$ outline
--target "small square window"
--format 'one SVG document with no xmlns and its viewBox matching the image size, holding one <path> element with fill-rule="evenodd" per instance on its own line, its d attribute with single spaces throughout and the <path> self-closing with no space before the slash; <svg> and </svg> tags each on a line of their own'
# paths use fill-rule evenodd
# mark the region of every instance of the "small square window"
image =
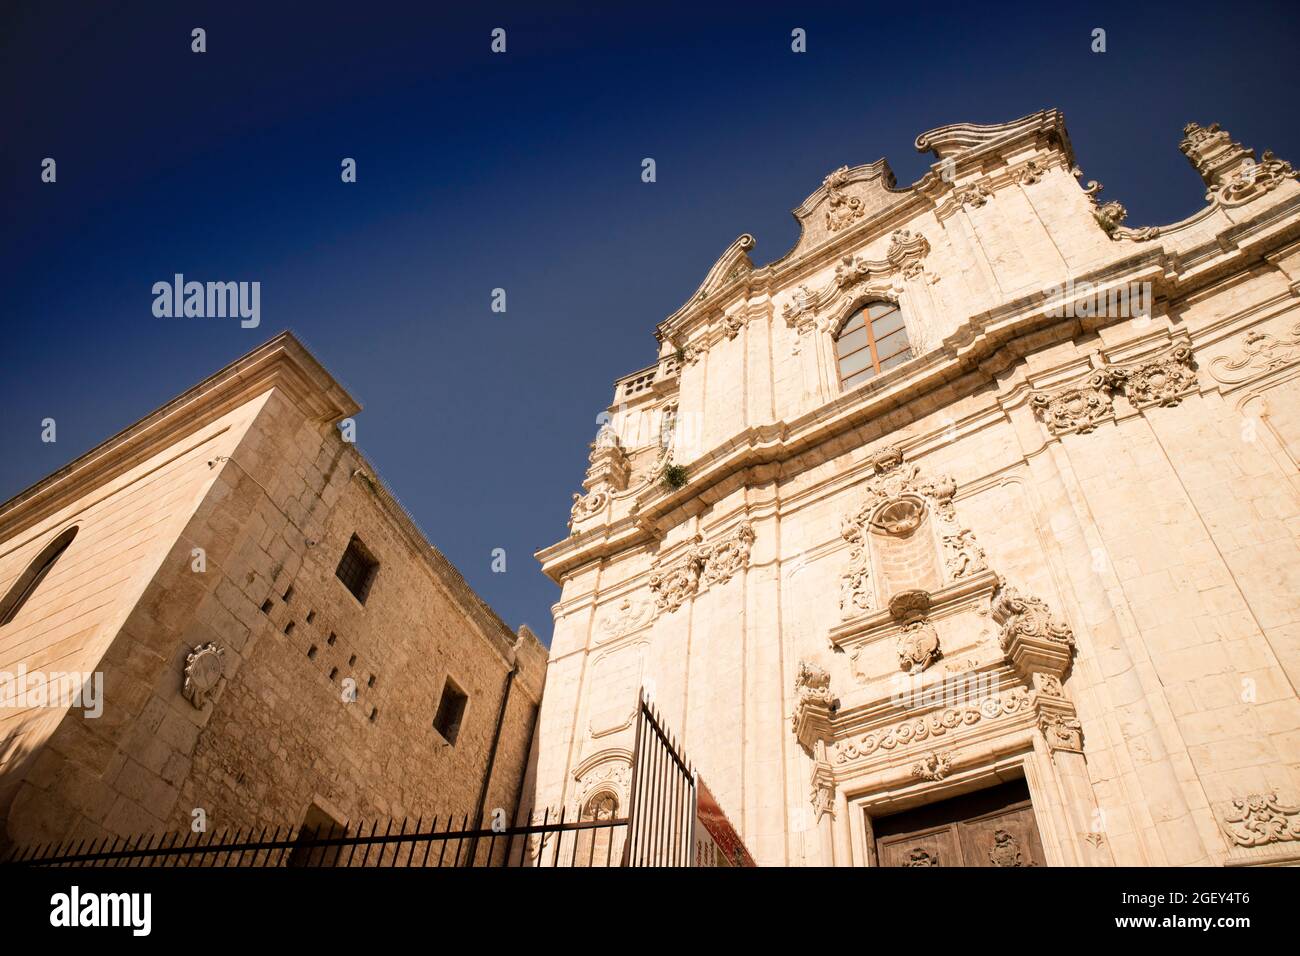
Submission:
<svg viewBox="0 0 1300 956">
<path fill-rule="evenodd" d="M 263 604 L 261 608 L 262 613 L 269 615 L 273 607 L 273 603 L 271 599 L 267 599 Z"/>
<path fill-rule="evenodd" d="M 291 635 L 295 629 L 296 625 L 294 621 L 288 621 L 284 628 L 284 633 L 287 635 Z"/>
<path fill-rule="evenodd" d="M 367 684 L 368 688 L 372 688 L 375 686 L 376 680 L 375 674 L 369 675 Z"/>
<path fill-rule="evenodd" d="M 317 613 L 313 610 L 309 610 L 309 611 L 306 617 L 306 622 L 309 624 L 313 622 Z"/>
<path fill-rule="evenodd" d="M 350 666 L 354 666 L 357 658 L 355 654 L 351 654 L 349 658 L 348 665 Z"/>
<path fill-rule="evenodd" d="M 312 645 L 309 649 L 307 653 L 308 658 L 313 660 L 317 657 L 318 650 L 316 645 Z"/>
<path fill-rule="evenodd" d="M 467 704 L 468 697 L 449 677 L 446 681 L 433 723 L 434 727 L 448 743 L 454 744 L 459 732 Z"/>
<path fill-rule="evenodd" d="M 327 640 L 328 645 L 332 646 L 336 643 L 337 637 L 335 633 L 331 632 Z"/>
<path fill-rule="evenodd" d="M 355 534 L 353 535 L 336 570 L 336 576 L 344 583 L 359 602 L 364 604 L 374 579 L 378 566 L 378 562 Z"/>
<path fill-rule="evenodd" d="M 294 593 L 294 589 L 290 585 L 284 593 L 283 600 L 287 602 L 291 601 Z"/>
</svg>

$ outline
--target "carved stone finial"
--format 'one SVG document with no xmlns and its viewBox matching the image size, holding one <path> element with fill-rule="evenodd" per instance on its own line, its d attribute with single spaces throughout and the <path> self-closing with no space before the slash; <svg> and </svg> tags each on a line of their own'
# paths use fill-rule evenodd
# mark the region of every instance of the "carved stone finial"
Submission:
<svg viewBox="0 0 1300 956">
<path fill-rule="evenodd" d="M 1184 137 L 1179 147 L 1200 174 L 1207 187 L 1206 200 L 1230 207 L 1241 205 L 1273 190 L 1283 181 L 1300 175 L 1289 163 L 1278 159 L 1268 150 L 1256 162 L 1254 150 L 1232 140 L 1229 134 L 1216 123 L 1203 127 L 1193 122 L 1184 127 Z"/>
</svg>

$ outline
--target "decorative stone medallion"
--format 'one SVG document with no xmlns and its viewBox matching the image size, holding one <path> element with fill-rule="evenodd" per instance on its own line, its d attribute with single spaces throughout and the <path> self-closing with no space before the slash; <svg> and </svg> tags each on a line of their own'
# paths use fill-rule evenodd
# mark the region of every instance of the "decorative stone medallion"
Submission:
<svg viewBox="0 0 1300 956">
<path fill-rule="evenodd" d="M 187 657 L 184 675 L 183 695 L 198 709 L 202 709 L 207 703 L 211 694 L 217 687 L 224 673 L 223 657 L 225 651 L 213 641 L 195 648 Z"/>
</svg>

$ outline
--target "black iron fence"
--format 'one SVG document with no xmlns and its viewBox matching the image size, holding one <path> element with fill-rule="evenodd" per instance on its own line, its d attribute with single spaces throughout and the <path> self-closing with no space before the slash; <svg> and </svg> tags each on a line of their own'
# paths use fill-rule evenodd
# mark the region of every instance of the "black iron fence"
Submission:
<svg viewBox="0 0 1300 956">
<path fill-rule="evenodd" d="M 568 819 L 562 809 L 557 815 L 545 810 L 539 821 L 503 828 L 469 828 L 467 816 L 424 824 L 424 820 L 363 824 L 359 828 L 337 827 L 317 831 L 309 828 L 266 827 L 188 835 L 170 834 L 133 840 L 122 838 L 52 844 L 16 849 L 3 861 L 4 865 L 58 866 L 261 867 L 445 867 L 468 866 L 618 866 L 627 818 L 587 821 Z"/>
<path fill-rule="evenodd" d="M 639 694 L 628 815 L 586 819 L 565 809 L 537 811 L 513 826 L 472 826 L 468 814 L 456 817 L 363 823 L 355 828 L 265 827 L 207 833 L 172 834 L 47 844 L 10 850 L 0 866 L 212 867 L 396 867 L 691 866 L 696 864 L 695 830 L 699 796 L 698 778 L 677 741 L 643 691 Z"/>
</svg>

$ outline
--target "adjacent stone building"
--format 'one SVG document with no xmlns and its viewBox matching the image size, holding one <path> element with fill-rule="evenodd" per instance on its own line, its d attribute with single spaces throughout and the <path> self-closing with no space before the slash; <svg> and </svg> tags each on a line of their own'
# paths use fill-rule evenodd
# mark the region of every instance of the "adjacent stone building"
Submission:
<svg viewBox="0 0 1300 956">
<path fill-rule="evenodd" d="M 1243 147 L 1218 126 L 1187 125 L 1180 147 L 1204 182 L 1205 207 L 1178 224 L 1137 228 L 1080 173 L 1061 115 L 1052 109 L 1004 125 L 946 125 L 916 139 L 937 161 L 918 183 L 898 189 L 886 161 L 834 171 L 794 212 L 803 233 L 790 253 L 758 269 L 748 234 L 734 241 L 684 306 L 657 326 L 658 361 L 618 381 L 566 539 L 538 553 L 545 572 L 561 585 L 535 761 L 535 803 L 609 814 L 625 810 L 638 686 L 651 693 L 760 865 L 1203 865 L 1296 862 L 1300 855 L 1300 188 L 1290 164 Z"/>
<path fill-rule="evenodd" d="M 292 336 L 283 333 L 0 507 L 0 691 L 9 691 L 0 713 L 0 838 L 14 844 L 188 831 L 200 817 L 211 832 L 254 825 L 357 825 L 379 819 L 515 809 L 544 679 L 546 651 L 526 627 L 513 634 L 421 533 L 342 430 L 360 407 Z M 80 699 L 56 693 L 62 674 L 96 675 Z"/>
</svg>

